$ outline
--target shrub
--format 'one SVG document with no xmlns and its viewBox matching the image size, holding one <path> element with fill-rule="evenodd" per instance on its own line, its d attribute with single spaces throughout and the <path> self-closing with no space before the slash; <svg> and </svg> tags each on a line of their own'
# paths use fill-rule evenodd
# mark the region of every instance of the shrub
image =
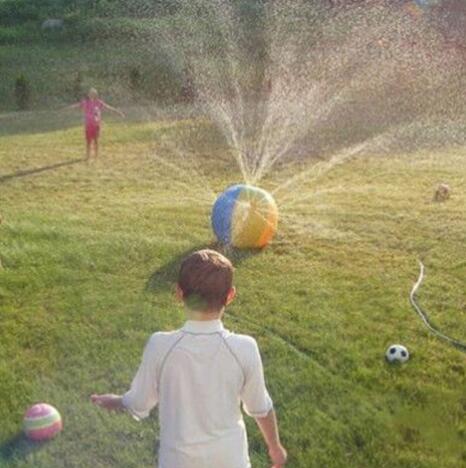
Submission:
<svg viewBox="0 0 466 468">
<path fill-rule="evenodd" d="M 21 24 L 25 22 L 38 21 L 39 15 L 39 9 L 36 2 L 31 0 L 27 1 L 10 0 L 0 1 L 0 24 L 7 26 L 11 26 Z"/>
<path fill-rule="evenodd" d="M 96 6 L 95 12 L 97 16 L 107 18 L 113 17 L 124 16 L 124 6 L 123 8 L 124 3 L 117 2 L 106 0 L 100 0 Z M 130 3 L 132 2 L 127 2 Z"/>
<path fill-rule="evenodd" d="M 130 89 L 134 92 L 140 91 L 142 83 L 142 74 L 138 67 L 132 67 L 129 71 L 129 85 Z"/>
<path fill-rule="evenodd" d="M 83 84 L 83 78 L 82 74 L 79 70 L 76 74 L 74 79 L 72 83 L 72 94 L 73 98 L 77 101 L 81 99 L 82 99 L 84 93 Z"/>
<path fill-rule="evenodd" d="M 27 79 L 24 75 L 19 75 L 15 82 L 15 87 L 14 91 L 17 107 L 22 110 L 29 108 L 30 100 L 31 93 L 29 81 Z"/>
</svg>

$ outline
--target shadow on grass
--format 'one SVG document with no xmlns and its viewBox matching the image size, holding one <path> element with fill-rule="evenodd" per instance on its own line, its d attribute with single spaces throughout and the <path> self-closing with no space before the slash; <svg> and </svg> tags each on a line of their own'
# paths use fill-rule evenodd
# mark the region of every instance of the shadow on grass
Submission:
<svg viewBox="0 0 466 468">
<path fill-rule="evenodd" d="M 83 157 L 78 159 L 74 159 L 69 161 L 65 161 L 53 164 L 32 169 L 28 169 L 4 175 L 0 175 L 0 183 L 3 183 L 12 179 L 23 177 L 30 175 L 48 171 L 56 169 L 60 167 L 77 164 L 78 163 L 86 161 Z"/>
<path fill-rule="evenodd" d="M 216 251 L 226 256 L 232 262 L 234 267 L 238 266 L 241 262 L 261 253 L 261 249 L 237 249 L 231 246 L 226 246 L 216 242 L 209 245 L 203 245 L 197 246 L 185 251 L 181 254 L 175 257 L 152 273 L 146 284 L 145 290 L 149 292 L 159 292 L 171 287 L 176 283 L 178 277 L 178 273 L 182 262 L 186 257 L 195 251 L 208 248 Z"/>
<path fill-rule="evenodd" d="M 0 466 L 2 465 L 2 461 L 5 462 L 12 460 L 15 460 L 26 457 L 30 454 L 39 450 L 47 444 L 47 442 L 37 442 L 31 441 L 26 438 L 23 433 L 20 432 L 14 436 L 4 442 L 0 444 Z"/>
</svg>

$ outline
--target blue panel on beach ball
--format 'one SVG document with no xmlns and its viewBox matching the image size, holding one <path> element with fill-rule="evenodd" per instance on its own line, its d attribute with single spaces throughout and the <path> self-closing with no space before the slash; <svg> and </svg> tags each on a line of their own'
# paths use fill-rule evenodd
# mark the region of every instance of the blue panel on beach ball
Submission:
<svg viewBox="0 0 466 468">
<path fill-rule="evenodd" d="M 218 239 L 225 244 L 231 244 L 232 221 L 233 213 L 236 203 L 237 198 L 243 189 L 244 185 L 239 184 L 231 187 L 219 196 L 213 207 L 212 214 L 212 223 L 213 229 Z"/>
<path fill-rule="evenodd" d="M 415 0 L 415 2 L 418 6 L 422 8 L 426 8 L 434 6 L 435 6 L 440 2 L 437 0 Z"/>
</svg>

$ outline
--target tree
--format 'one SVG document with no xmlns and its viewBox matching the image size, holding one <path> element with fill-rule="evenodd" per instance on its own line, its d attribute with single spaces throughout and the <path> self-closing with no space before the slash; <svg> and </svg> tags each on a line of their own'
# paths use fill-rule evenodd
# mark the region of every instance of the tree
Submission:
<svg viewBox="0 0 466 468">
<path fill-rule="evenodd" d="M 30 103 L 30 94 L 31 96 L 29 80 L 22 74 L 17 77 L 15 83 L 15 87 L 14 92 L 16 100 L 17 105 L 19 109 L 23 110 L 28 108 Z"/>
</svg>

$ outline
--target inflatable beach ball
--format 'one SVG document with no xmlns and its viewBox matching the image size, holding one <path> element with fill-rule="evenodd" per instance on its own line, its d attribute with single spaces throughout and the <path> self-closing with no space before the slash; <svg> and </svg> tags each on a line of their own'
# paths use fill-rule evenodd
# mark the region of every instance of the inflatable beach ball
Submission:
<svg viewBox="0 0 466 468">
<path fill-rule="evenodd" d="M 271 194 L 264 190 L 256 187 L 240 183 L 229 188 L 219 196 L 213 207 L 212 214 L 212 226 L 217 237 L 220 242 L 239 248 L 260 248 L 265 246 L 269 243 L 276 231 L 278 220 L 278 210 L 275 202 Z"/>
<path fill-rule="evenodd" d="M 61 431 L 63 426 L 61 416 L 57 409 L 50 405 L 45 403 L 40 403 L 32 406 L 28 409 L 24 417 L 23 425 L 25 434 L 29 439 L 36 441 L 44 441 L 52 438 Z"/>
<path fill-rule="evenodd" d="M 419 17 L 429 11 L 431 8 L 437 6 L 440 0 L 413 0 L 410 2 L 405 4 L 404 6 L 409 14 L 414 17 Z"/>
<path fill-rule="evenodd" d="M 423 8 L 427 8 L 435 6 L 439 4 L 441 2 L 438 0 L 414 0 L 414 1 L 419 7 Z"/>
</svg>

